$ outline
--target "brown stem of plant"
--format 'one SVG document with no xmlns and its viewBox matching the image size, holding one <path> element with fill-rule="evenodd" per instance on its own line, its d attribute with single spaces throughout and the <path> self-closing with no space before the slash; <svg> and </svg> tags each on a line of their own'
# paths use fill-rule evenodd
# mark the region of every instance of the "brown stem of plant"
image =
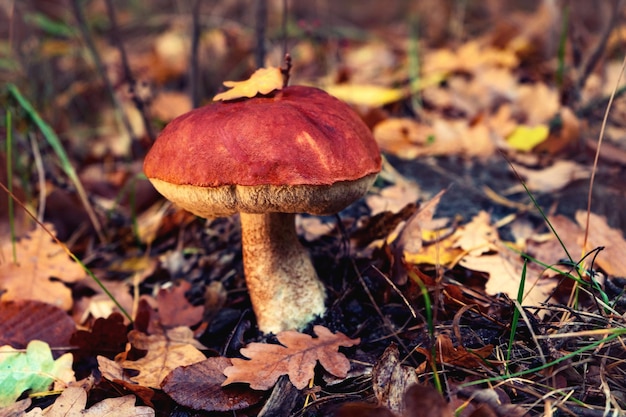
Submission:
<svg viewBox="0 0 626 417">
<path fill-rule="evenodd" d="M 103 63 L 98 53 L 81 8 L 80 0 L 72 0 L 71 3 L 72 9 L 81 32 L 96 66 L 97 70 L 105 85 L 107 91 L 110 97 L 115 110 L 129 136 L 134 143 L 136 139 L 129 120 L 124 111 L 116 95 L 112 84 L 107 74 Z"/>
<path fill-rule="evenodd" d="M 288 52 L 288 48 L 287 41 L 288 43 L 287 28 L 288 5 L 288 0 L 283 0 L 283 11 L 281 27 L 282 25 L 283 46 L 283 56 L 286 56 Z"/>
<path fill-rule="evenodd" d="M 132 100 L 142 117 L 142 119 L 147 135 L 151 142 L 155 139 L 152 130 L 149 119 L 146 113 L 146 108 L 144 100 L 137 94 L 137 82 L 132 74 L 123 43 L 119 36 L 119 31 L 115 11 L 112 0 L 106 0 L 105 2 L 110 23 L 111 29 L 111 38 L 113 43 L 120 52 L 122 67 L 124 74 L 124 80 L 129 84 L 129 91 Z M 138 146 L 135 153 L 141 148 Z"/>
<path fill-rule="evenodd" d="M 591 173 L 587 201 L 587 209 L 583 242 L 582 249 L 585 253 L 589 234 L 590 218 L 594 182 L 598 164 L 602 143 L 607 122 L 610 109 L 611 109 L 614 98 L 623 73 L 626 68 L 626 55 L 622 61 L 622 65 L 620 69 L 620 74 L 610 98 L 607 104 L 599 135 L 597 148 Z"/>
<path fill-rule="evenodd" d="M 265 44 L 266 39 L 267 15 L 267 0 L 257 0 L 256 19 L 256 38 L 257 42 L 256 47 L 256 53 L 255 55 L 257 68 L 262 68 L 265 64 L 266 49 Z"/>
<path fill-rule="evenodd" d="M 199 65 L 198 52 L 201 29 L 199 16 L 201 0 L 195 0 L 192 9 L 192 38 L 190 64 L 190 72 L 189 76 L 190 80 L 190 95 L 193 108 L 198 108 L 200 103 L 199 86 Z"/>
<path fill-rule="evenodd" d="M 616 26 L 619 20 L 622 0 L 614 0 L 609 22 L 605 25 L 605 29 L 595 47 L 584 64 L 580 76 L 577 81 L 576 86 L 576 93 L 579 95 L 587 79 L 600 60 L 605 51 L 606 45 L 613 30 Z"/>
<path fill-rule="evenodd" d="M 281 72 L 283 76 L 283 87 L 287 87 L 289 82 L 291 67 L 292 69 L 292 59 L 289 53 L 286 53 L 284 59 L 284 64 L 285 66 L 281 68 Z"/>
</svg>

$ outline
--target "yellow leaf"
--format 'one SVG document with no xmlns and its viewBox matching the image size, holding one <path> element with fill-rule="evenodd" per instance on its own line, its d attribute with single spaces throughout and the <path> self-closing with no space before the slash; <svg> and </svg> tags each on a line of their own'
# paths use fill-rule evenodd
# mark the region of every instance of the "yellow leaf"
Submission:
<svg viewBox="0 0 626 417">
<path fill-rule="evenodd" d="M 402 99 L 406 96 L 406 92 L 401 89 L 384 87 L 373 85 L 341 84 L 325 86 L 324 88 L 328 93 L 348 103 L 358 105 L 363 105 L 371 107 L 377 107 L 396 102 Z"/>
<path fill-rule="evenodd" d="M 549 129 L 547 125 L 540 125 L 532 127 L 521 125 L 515 129 L 507 139 L 508 144 L 514 149 L 524 151 L 531 151 L 534 147 L 547 139 L 549 134 Z"/>
<path fill-rule="evenodd" d="M 273 91 L 282 89 L 284 83 L 282 74 L 280 69 L 275 67 L 257 69 L 250 78 L 244 81 L 226 81 L 222 84 L 232 89 L 218 94 L 212 99 L 215 101 L 224 100 L 231 100 L 245 97 L 250 98 L 260 94 L 268 94 Z"/>
<path fill-rule="evenodd" d="M 453 247 L 455 242 L 451 236 L 436 243 L 424 246 L 420 251 L 416 253 L 404 252 L 404 259 L 407 263 L 419 265 L 419 264 L 440 265 L 449 265 L 458 259 L 463 253 L 462 249 Z"/>
</svg>

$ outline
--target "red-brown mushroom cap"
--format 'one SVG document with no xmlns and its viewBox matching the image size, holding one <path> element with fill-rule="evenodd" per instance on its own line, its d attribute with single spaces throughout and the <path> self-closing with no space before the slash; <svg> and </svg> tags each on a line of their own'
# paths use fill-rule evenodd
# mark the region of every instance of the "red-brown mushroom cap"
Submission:
<svg viewBox="0 0 626 417">
<path fill-rule="evenodd" d="M 382 166 L 378 148 L 369 129 L 349 106 L 320 90 L 312 87 L 292 86 L 278 91 L 271 96 L 225 102 L 218 102 L 192 111 L 175 119 L 166 126 L 145 159 L 144 172 L 163 195 L 188 210 L 205 217 L 231 214 L 238 211 L 256 213 L 267 211 L 306 212 L 317 214 L 336 212 L 363 195 Z"/>
</svg>

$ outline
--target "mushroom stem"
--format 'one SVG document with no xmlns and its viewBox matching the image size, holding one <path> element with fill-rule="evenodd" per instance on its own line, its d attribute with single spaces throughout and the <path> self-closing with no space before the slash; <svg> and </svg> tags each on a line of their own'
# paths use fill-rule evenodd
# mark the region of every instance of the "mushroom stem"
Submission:
<svg viewBox="0 0 626 417">
<path fill-rule="evenodd" d="M 299 242 L 295 227 L 295 213 L 274 213 L 260 214 L 240 213 L 244 267 L 245 276 L 252 305 L 255 312 L 260 330 L 265 333 L 276 333 L 286 330 L 302 328 L 316 316 L 324 313 L 325 290 L 315 271 L 308 253 Z"/>
</svg>

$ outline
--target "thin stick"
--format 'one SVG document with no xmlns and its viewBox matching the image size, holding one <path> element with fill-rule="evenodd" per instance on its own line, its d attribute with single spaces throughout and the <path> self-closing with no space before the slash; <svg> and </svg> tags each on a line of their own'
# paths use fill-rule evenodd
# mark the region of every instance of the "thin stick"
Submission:
<svg viewBox="0 0 626 417">
<path fill-rule="evenodd" d="M 286 56 L 288 52 L 288 44 L 287 46 L 288 41 L 287 28 L 288 5 L 288 0 L 283 0 L 283 6 L 282 25 L 283 47 L 283 56 Z"/>
<path fill-rule="evenodd" d="M 611 33 L 616 26 L 619 19 L 622 0 L 615 0 L 613 3 L 613 8 L 611 11 L 611 17 L 595 48 L 589 56 L 584 65 L 580 76 L 576 85 L 576 94 L 579 95 L 587 79 L 599 61 L 604 52 Z"/>
<path fill-rule="evenodd" d="M 122 107 L 107 73 L 103 63 L 98 53 L 81 8 L 80 0 L 72 0 L 71 3 L 73 11 L 82 35 L 87 45 L 97 70 L 105 85 L 107 91 L 111 99 L 117 117 L 124 127 L 134 144 L 137 140 L 130 122 Z"/>
<path fill-rule="evenodd" d="M 600 154 L 600 151 L 608 118 L 608 115 L 615 95 L 623 73 L 626 67 L 626 54 L 623 60 L 618 79 L 616 82 L 610 98 L 606 108 L 598 139 L 598 143 L 594 159 L 593 167 L 591 172 L 587 203 L 587 209 L 585 226 L 585 230 L 582 248 L 584 254 L 587 243 L 589 231 L 592 197 L 593 188 Z"/>
<path fill-rule="evenodd" d="M 256 19 L 256 38 L 257 42 L 256 47 L 256 53 L 255 55 L 257 68 L 262 68 L 265 64 L 266 48 L 265 44 L 266 40 L 267 14 L 267 0 L 257 0 Z"/>
<path fill-rule="evenodd" d="M 146 113 L 146 107 L 144 101 L 137 93 L 137 82 L 132 73 L 125 50 L 123 42 L 118 35 L 119 33 L 115 10 L 111 0 L 106 0 L 105 2 L 111 27 L 111 37 L 113 42 L 119 50 L 125 79 L 129 86 L 129 91 L 132 100 L 142 117 L 142 119 L 148 138 L 152 141 L 154 137 L 149 119 Z"/>
<path fill-rule="evenodd" d="M 44 215 L 46 206 L 46 188 L 45 171 L 41 154 L 37 141 L 34 135 L 29 135 L 30 137 L 31 148 L 33 153 L 34 160 L 37 171 L 39 187 L 39 201 L 37 213 L 37 219 L 43 222 Z"/>
<path fill-rule="evenodd" d="M 201 28 L 199 14 L 200 10 L 201 0 L 195 0 L 192 9 L 192 38 L 190 62 L 190 95 L 193 108 L 198 108 L 200 103 L 199 86 L 199 62 L 198 53 Z"/>
</svg>

